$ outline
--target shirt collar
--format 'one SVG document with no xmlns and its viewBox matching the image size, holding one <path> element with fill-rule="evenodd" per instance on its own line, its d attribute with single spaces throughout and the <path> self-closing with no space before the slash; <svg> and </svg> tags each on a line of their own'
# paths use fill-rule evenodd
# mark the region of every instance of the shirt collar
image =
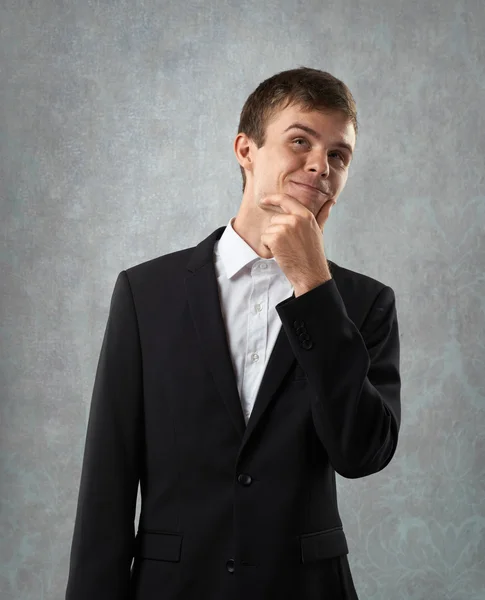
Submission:
<svg viewBox="0 0 485 600">
<path fill-rule="evenodd" d="M 277 275 L 283 276 L 290 283 L 279 266 L 274 257 L 267 259 L 261 257 L 248 245 L 246 241 L 237 234 L 232 225 L 236 217 L 231 217 L 220 239 L 216 242 L 214 251 L 221 261 L 227 278 L 230 279 L 245 267 L 250 265 L 257 260 L 266 262 L 269 270 Z M 290 289 L 294 290 L 293 285 Z"/>
</svg>

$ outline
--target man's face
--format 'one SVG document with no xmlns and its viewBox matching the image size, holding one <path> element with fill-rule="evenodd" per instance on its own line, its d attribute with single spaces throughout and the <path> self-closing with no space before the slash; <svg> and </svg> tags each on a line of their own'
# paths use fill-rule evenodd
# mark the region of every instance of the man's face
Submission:
<svg viewBox="0 0 485 600">
<path fill-rule="evenodd" d="M 278 113 L 268 125 L 265 144 L 260 149 L 249 139 L 251 162 L 246 164 L 246 185 L 245 196 L 252 200 L 251 204 L 263 207 L 260 202 L 265 195 L 277 193 L 285 193 L 296 198 L 316 216 L 323 204 L 331 199 L 335 201 L 346 184 L 350 164 L 355 143 L 355 131 L 351 122 L 340 112 L 323 113 L 316 111 L 305 112 L 296 106 L 290 106 Z M 291 126 L 296 123 L 311 128 L 315 134 Z M 319 189 L 310 189 L 301 185 L 303 182 Z M 349 149 L 338 144 L 349 144 Z M 282 212 L 277 206 L 275 210 Z"/>
</svg>

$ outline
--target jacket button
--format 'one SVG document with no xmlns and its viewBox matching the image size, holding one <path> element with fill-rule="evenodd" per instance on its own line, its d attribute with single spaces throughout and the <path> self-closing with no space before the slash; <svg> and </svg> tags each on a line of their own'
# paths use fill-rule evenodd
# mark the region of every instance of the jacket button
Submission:
<svg viewBox="0 0 485 600">
<path fill-rule="evenodd" d="M 301 346 L 305 349 L 307 350 L 309 349 L 313 346 L 312 342 L 309 340 L 304 340 L 301 342 Z"/>
<path fill-rule="evenodd" d="M 247 486 L 251 484 L 252 480 L 251 476 L 247 474 L 240 474 L 237 479 L 240 484 Z"/>
<path fill-rule="evenodd" d="M 235 568 L 235 563 L 233 559 L 229 559 L 226 563 L 226 567 L 229 572 L 232 573 L 234 572 Z"/>
</svg>

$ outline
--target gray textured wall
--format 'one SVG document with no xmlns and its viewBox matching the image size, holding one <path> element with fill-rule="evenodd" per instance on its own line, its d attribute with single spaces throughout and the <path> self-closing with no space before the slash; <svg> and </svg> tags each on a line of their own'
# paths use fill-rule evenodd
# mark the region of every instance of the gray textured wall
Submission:
<svg viewBox="0 0 485 600">
<path fill-rule="evenodd" d="M 0 0 L 1 341 L 0 592 L 2 600 L 61 600 L 64 594 L 90 398 L 112 290 L 119 271 L 147 259 L 195 244 L 236 213 L 241 200 L 240 173 L 232 148 L 242 103 L 259 82 L 277 71 L 304 65 L 324 69 L 347 82 L 357 101 L 361 128 L 349 181 L 324 231 L 328 258 L 379 279 L 395 288 L 400 323 L 403 414 L 400 447 L 386 471 L 362 480 L 338 480 L 341 513 L 350 546 L 349 562 L 362 600 L 485 600 L 485 284 L 485 193 L 484 176 L 485 126 L 485 6 L 482 0 L 402 3 L 347 0 L 267 3 L 211 2 Z"/>
</svg>

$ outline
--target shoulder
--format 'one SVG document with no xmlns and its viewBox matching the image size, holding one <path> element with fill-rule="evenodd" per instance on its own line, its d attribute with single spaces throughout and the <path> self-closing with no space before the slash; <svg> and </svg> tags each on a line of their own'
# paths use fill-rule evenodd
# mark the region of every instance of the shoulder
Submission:
<svg viewBox="0 0 485 600">
<path fill-rule="evenodd" d="M 148 283 L 154 281 L 160 281 L 160 278 L 180 276 L 185 271 L 184 267 L 188 262 L 194 248 L 191 247 L 162 255 L 128 267 L 125 270 L 130 284 L 137 286 L 144 283 Z"/>
</svg>

